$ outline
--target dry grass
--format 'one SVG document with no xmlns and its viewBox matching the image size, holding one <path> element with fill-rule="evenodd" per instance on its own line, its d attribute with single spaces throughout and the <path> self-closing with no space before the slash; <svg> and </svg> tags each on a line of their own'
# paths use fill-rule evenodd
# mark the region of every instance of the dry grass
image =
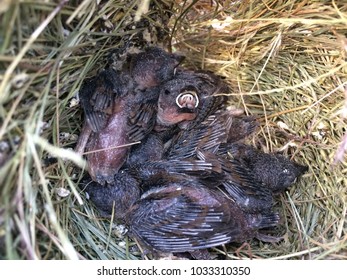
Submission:
<svg viewBox="0 0 347 280">
<path fill-rule="evenodd" d="M 309 167 L 309 172 L 288 192 L 278 197 L 276 205 L 283 215 L 283 226 L 277 230 L 279 234 L 284 234 L 284 241 L 277 244 L 267 244 L 255 241 L 250 242 L 252 258 L 293 259 L 347 259 L 347 170 L 345 150 L 347 139 L 346 125 L 347 109 L 347 5 L 344 0 L 330 1 L 249 1 L 221 1 L 211 6 L 211 1 L 177 1 L 174 6 L 175 13 L 170 22 L 173 49 L 184 53 L 187 57 L 186 64 L 191 67 L 208 69 L 225 76 L 232 89 L 230 105 L 244 109 L 246 113 L 258 116 L 261 120 L 261 129 L 251 142 L 265 151 L 282 151 Z M 133 241 L 123 236 L 119 228 L 101 217 L 78 190 L 77 183 L 85 161 L 71 152 L 81 128 L 82 118 L 81 110 L 75 98 L 83 79 L 103 67 L 110 50 L 119 44 L 125 34 L 123 28 L 129 20 L 129 13 L 136 10 L 136 1 L 127 1 L 126 7 L 121 0 L 106 1 L 96 4 L 94 0 L 76 1 L 9 1 L 1 1 L 0 17 L 0 258 L 13 259 L 135 259 L 143 258 Z M 238 256 L 234 253 L 238 246 L 232 244 L 225 247 L 211 250 L 233 258 L 250 257 L 248 248 L 241 249 Z"/>
</svg>

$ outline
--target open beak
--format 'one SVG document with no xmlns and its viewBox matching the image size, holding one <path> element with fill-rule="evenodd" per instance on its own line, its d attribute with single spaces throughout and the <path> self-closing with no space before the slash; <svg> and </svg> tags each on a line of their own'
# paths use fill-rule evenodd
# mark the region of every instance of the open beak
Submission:
<svg viewBox="0 0 347 280">
<path fill-rule="evenodd" d="M 195 91 L 185 91 L 181 93 L 176 97 L 176 103 L 179 108 L 184 108 L 193 109 L 198 107 L 199 103 L 199 99 Z"/>
</svg>

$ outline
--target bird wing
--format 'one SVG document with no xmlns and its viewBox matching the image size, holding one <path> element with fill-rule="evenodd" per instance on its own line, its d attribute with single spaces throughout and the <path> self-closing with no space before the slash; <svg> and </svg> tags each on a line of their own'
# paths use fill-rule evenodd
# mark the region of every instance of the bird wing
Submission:
<svg viewBox="0 0 347 280">
<path fill-rule="evenodd" d="M 219 148 L 220 144 L 226 141 L 227 137 L 227 126 L 225 122 L 221 123 L 215 115 L 212 115 L 204 122 L 200 125 L 187 130 L 183 130 L 173 138 L 172 143 L 167 152 L 167 157 L 170 159 L 183 159 L 193 157 L 197 155 L 197 151 L 205 151 L 209 152 L 216 153 Z"/>
<path fill-rule="evenodd" d="M 230 214 L 229 207 L 225 208 L 209 196 L 205 197 L 200 194 L 194 197 L 180 188 L 173 189 L 169 187 L 165 187 L 155 192 L 152 191 L 148 196 L 140 200 L 133 211 L 129 215 L 130 219 L 129 222 L 132 234 L 134 235 L 148 247 L 163 252 L 183 252 L 212 247 L 227 243 L 236 237 L 242 235 L 242 228 L 239 221 Z"/>
<path fill-rule="evenodd" d="M 143 163 L 133 165 L 129 167 L 130 172 L 136 177 L 141 179 L 145 185 L 155 184 L 155 182 L 169 182 L 173 180 L 177 182 L 177 179 L 185 177 L 186 179 L 188 175 L 194 176 L 200 178 L 208 177 L 212 174 L 221 173 L 221 164 L 217 161 L 211 161 L 207 162 L 203 160 L 186 159 L 184 160 L 167 160 L 151 161 Z"/>
<path fill-rule="evenodd" d="M 86 119 L 91 128 L 94 132 L 98 132 L 103 129 L 106 125 L 110 115 L 112 112 L 113 103 L 117 94 L 116 85 L 117 83 L 115 78 L 117 74 L 111 70 L 104 70 L 96 76 L 89 80 L 84 83 L 80 90 L 79 95 L 82 107 L 83 107 Z"/>
<path fill-rule="evenodd" d="M 128 136 L 130 140 L 136 142 L 141 140 L 151 132 L 155 124 L 156 118 L 158 95 L 159 94 L 157 88 L 153 88 L 143 92 L 138 92 L 134 97 L 136 99 L 133 105 L 131 112 L 129 112 L 128 123 L 129 128 L 128 132 Z"/>
<path fill-rule="evenodd" d="M 222 166 L 225 176 L 222 184 L 226 190 L 240 207 L 244 209 L 247 212 L 254 212 L 270 210 L 273 202 L 273 199 L 271 190 L 255 179 L 250 171 L 245 167 L 236 159 L 225 159 L 220 158 Z"/>
</svg>

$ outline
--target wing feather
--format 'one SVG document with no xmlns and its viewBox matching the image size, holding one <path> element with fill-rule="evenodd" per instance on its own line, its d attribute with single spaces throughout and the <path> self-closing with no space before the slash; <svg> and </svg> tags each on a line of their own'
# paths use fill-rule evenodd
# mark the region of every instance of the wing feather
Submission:
<svg viewBox="0 0 347 280">
<path fill-rule="evenodd" d="M 189 193 L 193 190 L 184 188 L 177 191 L 163 187 L 160 191 L 153 192 L 144 199 L 140 200 L 136 208 L 129 216 L 130 218 L 131 232 L 147 246 L 156 250 L 166 252 L 182 252 L 189 251 L 217 246 L 229 242 L 242 234 L 243 227 L 238 220 L 233 216 L 228 207 L 223 207 L 222 203 L 212 196 L 208 199 L 204 196 L 211 196 L 210 190 L 194 189 L 206 193 L 193 196 Z M 167 195 L 168 199 L 162 199 Z"/>
</svg>

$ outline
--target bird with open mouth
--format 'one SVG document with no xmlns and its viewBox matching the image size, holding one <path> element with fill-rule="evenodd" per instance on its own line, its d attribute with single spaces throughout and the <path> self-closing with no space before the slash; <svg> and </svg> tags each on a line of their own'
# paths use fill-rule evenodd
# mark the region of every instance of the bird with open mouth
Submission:
<svg viewBox="0 0 347 280">
<path fill-rule="evenodd" d="M 161 85 L 158 102 L 157 122 L 156 129 L 159 130 L 173 125 L 177 125 L 182 129 L 186 129 L 202 122 L 208 116 L 219 110 L 227 98 L 222 94 L 227 92 L 227 86 L 222 80 L 222 78 L 210 72 L 183 70 L 185 69 L 178 69 L 174 78 Z"/>
</svg>

